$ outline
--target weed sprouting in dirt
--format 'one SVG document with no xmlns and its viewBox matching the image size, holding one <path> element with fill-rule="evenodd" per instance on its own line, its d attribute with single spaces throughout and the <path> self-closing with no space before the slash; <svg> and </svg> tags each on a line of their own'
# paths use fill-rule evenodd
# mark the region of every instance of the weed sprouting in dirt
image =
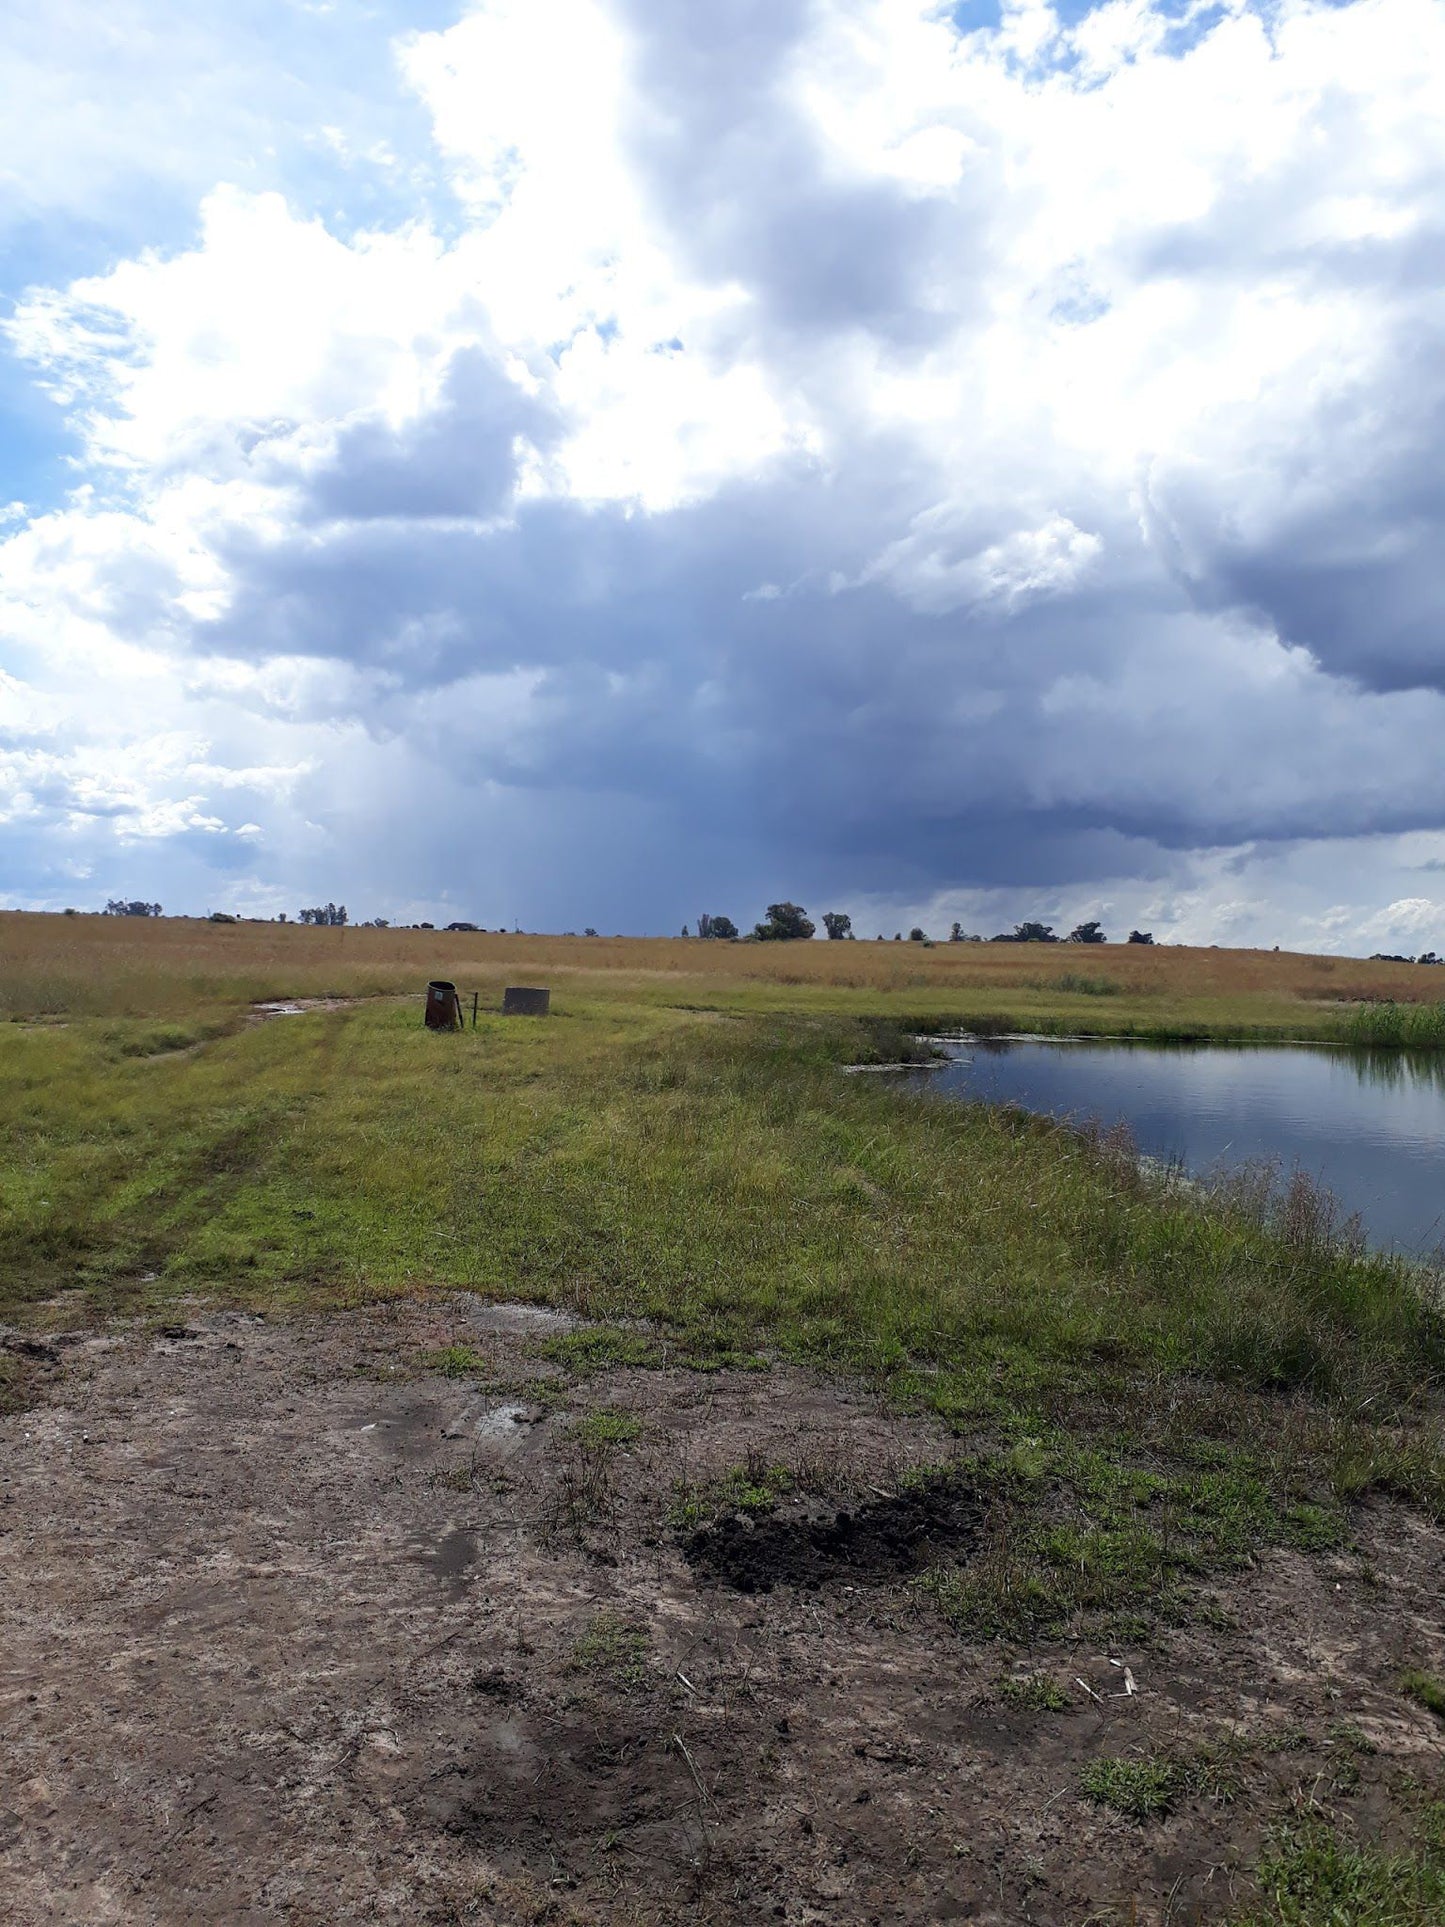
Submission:
<svg viewBox="0 0 1445 1927">
<path fill-rule="evenodd" d="M 1080 1772 L 1080 1789 L 1086 1797 L 1131 1819 L 1142 1822 L 1165 1818 L 1186 1795 L 1204 1798 L 1220 1806 L 1228 1806 L 1240 1797 L 1244 1785 L 1241 1763 L 1252 1752 L 1249 1741 L 1235 1735 L 1180 1759 L 1169 1754 L 1142 1758 L 1105 1758 L 1088 1763 Z"/>
<path fill-rule="evenodd" d="M 1044 1713 L 1059 1713 L 1068 1710 L 1071 1703 L 1067 1694 L 1055 1681 L 1041 1675 L 1008 1676 L 998 1681 L 994 1690 L 998 1699 L 1005 1704 L 1023 1710 Z"/>
<path fill-rule="evenodd" d="M 1114 1758 L 1095 1761 L 1084 1767 L 1080 1775 L 1080 1788 L 1086 1797 L 1127 1817 L 1142 1822 L 1161 1818 L 1169 1813 L 1179 1796 L 1181 1777 L 1177 1766 L 1170 1760 L 1131 1760 Z"/>
<path fill-rule="evenodd" d="M 1412 1668 L 1403 1674 L 1399 1682 L 1401 1692 L 1440 1718 L 1445 1719 L 1445 1684 L 1435 1675 Z"/>
<path fill-rule="evenodd" d="M 614 1445 L 575 1435 L 559 1449 L 549 1492 L 538 1521 L 544 1543 L 564 1534 L 580 1539 L 591 1529 L 614 1519 L 618 1496 L 613 1469 Z"/>
<path fill-rule="evenodd" d="M 424 1368 L 450 1378 L 475 1377 L 485 1375 L 491 1368 L 485 1355 L 469 1343 L 454 1342 L 422 1354 L 420 1362 Z"/>
<path fill-rule="evenodd" d="M 641 1437 L 644 1428 L 641 1420 L 632 1412 L 604 1407 L 587 1413 L 576 1420 L 572 1428 L 572 1435 L 588 1444 L 604 1447 L 632 1445 Z"/>
<path fill-rule="evenodd" d="M 667 1522 L 675 1528 L 693 1529 L 728 1514 L 761 1515 L 771 1512 L 795 1486 L 795 1474 L 789 1466 L 769 1461 L 763 1453 L 750 1449 L 745 1464 L 728 1468 L 718 1475 L 697 1482 L 684 1477 L 675 1482 Z"/>
<path fill-rule="evenodd" d="M 573 1647 L 568 1662 L 569 1671 L 587 1674 L 618 1691 L 630 1693 L 640 1690 L 648 1681 L 648 1640 L 642 1629 L 613 1610 L 604 1608 L 598 1610 Z"/>
<path fill-rule="evenodd" d="M 645 1369 L 657 1366 L 661 1361 L 660 1349 L 655 1339 L 642 1332 L 607 1326 L 592 1326 L 561 1335 L 545 1342 L 540 1348 L 541 1355 L 581 1376 L 621 1367 Z"/>
</svg>

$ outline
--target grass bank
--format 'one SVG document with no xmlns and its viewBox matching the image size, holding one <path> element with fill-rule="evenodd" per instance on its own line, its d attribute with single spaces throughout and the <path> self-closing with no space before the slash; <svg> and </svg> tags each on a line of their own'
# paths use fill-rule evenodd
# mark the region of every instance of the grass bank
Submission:
<svg viewBox="0 0 1445 1927">
<path fill-rule="evenodd" d="M 1043 1387 L 1119 1369 L 1195 1374 L 1340 1398 L 1408 1399 L 1445 1369 L 1440 1328 L 1404 1272 L 1387 1261 L 1336 1252 L 1308 1214 L 1291 1231 L 1141 1175 L 1131 1155 L 1022 1114 L 932 1102 L 837 1074 L 841 1061 L 899 1048 L 887 1032 L 835 1020 L 717 1017 L 614 1002 L 572 1003 L 543 1025 L 487 1015 L 475 1032 L 427 1034 L 412 1004 L 375 1004 L 278 1020 L 188 1047 L 114 1023 L 0 1032 L 3 1301 L 11 1306 L 66 1290 L 101 1312 L 201 1288 L 277 1303 L 443 1284 L 557 1301 L 601 1319 L 643 1317 L 728 1347 L 764 1339 L 793 1353 L 886 1377 L 913 1375 L 934 1405 L 976 1402 L 988 1386 Z"/>
<path fill-rule="evenodd" d="M 112 1022 L 0 1031 L 0 1312 L 76 1319 L 156 1309 L 197 1291 L 270 1308 L 341 1303 L 447 1285 L 559 1304 L 606 1323 L 646 1318 L 698 1357 L 773 1351 L 873 1378 L 893 1399 L 1039 1437 L 1076 1403 L 1136 1400 L 1139 1386 L 1207 1382 L 1225 1429 L 1244 1422 L 1226 1397 L 1293 1398 L 1313 1410 L 1398 1423 L 1428 1404 L 1445 1371 L 1445 1329 L 1403 1268 L 1333 1247 L 1321 1215 L 1247 1196 L 1216 1202 L 1142 1174 L 1128 1149 L 1013 1112 L 935 1102 L 838 1073 L 842 1061 L 900 1048 L 886 1029 L 833 1020 L 705 1016 L 615 1001 L 567 1004 L 546 1024 L 486 1017 L 475 1032 L 433 1036 L 410 1004 L 376 1003 L 285 1019 L 178 1046 L 170 1033 Z"/>
</svg>

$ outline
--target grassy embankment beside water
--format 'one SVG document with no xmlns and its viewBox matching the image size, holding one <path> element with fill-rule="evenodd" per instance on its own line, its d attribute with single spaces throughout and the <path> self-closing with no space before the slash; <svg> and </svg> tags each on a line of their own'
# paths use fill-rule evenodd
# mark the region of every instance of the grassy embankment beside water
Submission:
<svg viewBox="0 0 1445 1927">
<path fill-rule="evenodd" d="M 1435 990 L 1434 971 L 1252 953 L 1107 948 L 1086 955 L 1091 976 L 1124 986 L 1114 997 L 1034 988 L 1045 972 L 1078 977 L 1081 953 L 859 944 L 742 947 L 14 916 L 0 918 L 0 976 L 11 1022 L 0 1027 L 0 1313 L 54 1317 L 145 1310 L 197 1290 L 268 1305 L 332 1303 L 447 1284 L 559 1302 L 604 1320 L 646 1316 L 690 1345 L 735 1352 L 767 1345 L 874 1375 L 894 1393 L 955 1415 L 1010 1413 L 1146 1376 L 1305 1396 L 1335 1412 L 1412 1410 L 1445 1365 L 1445 1337 L 1410 1277 L 1391 1263 L 1332 1250 L 1310 1210 L 1277 1222 L 1141 1178 L 1129 1156 L 1039 1121 L 929 1101 L 836 1073 L 841 1062 L 899 1049 L 900 1023 L 997 1017 L 1074 1028 L 1074 1005 L 1116 1004 L 1125 1023 L 1317 1036 L 1352 1020 L 1342 994 Z M 478 1031 L 437 1038 L 420 1027 L 420 988 L 437 971 L 494 1004 L 506 979 L 550 980 L 556 1015 L 541 1025 L 485 1014 Z M 254 1001 L 332 993 L 368 1001 L 260 1025 L 246 1020 Z"/>
<path fill-rule="evenodd" d="M 858 1056 L 892 1057 L 919 1023 L 1206 1036 L 1338 1038 L 1376 1023 L 1429 1029 L 1441 980 L 1433 970 L 1253 953 L 851 945 L 721 946 L 5 916 L 0 924 L 0 1318 L 38 1329 L 123 1315 L 156 1316 L 200 1296 L 283 1313 L 456 1286 L 569 1307 L 603 1326 L 559 1354 L 574 1369 L 795 1359 L 861 1376 L 898 1405 L 943 1415 L 990 1506 L 988 1538 L 974 1560 L 932 1576 L 931 1604 L 966 1635 L 1030 1638 L 1088 1624 L 1132 1631 L 1185 1612 L 1191 1579 L 1281 1541 L 1307 1550 L 1347 1544 L 1351 1502 L 1383 1491 L 1445 1517 L 1439 1426 L 1445 1323 L 1416 1276 L 1396 1264 L 1338 1248 L 1313 1204 L 1211 1199 L 1142 1173 L 1127 1148 L 1016 1114 L 935 1102 L 838 1069 Z M 482 1024 L 457 1037 L 423 1031 L 420 990 L 433 973 L 482 992 Z M 504 982 L 550 982 L 550 1021 L 504 1020 L 494 1010 Z M 333 995 L 362 1002 L 258 1024 L 249 1007 L 260 1000 Z M 0 1406 L 24 1396 L 23 1361 L 0 1363 Z"/>
<path fill-rule="evenodd" d="M 273 1306 L 329 1303 L 449 1284 L 554 1301 L 607 1320 L 645 1316 L 692 1347 L 733 1353 L 769 1346 L 876 1376 L 894 1394 L 958 1416 L 1036 1413 L 1043 1402 L 1152 1377 L 1303 1396 L 1334 1412 L 1411 1410 L 1445 1365 L 1445 1338 L 1413 1283 L 1397 1266 L 1332 1250 L 1309 1210 L 1281 1224 L 1142 1179 L 1128 1157 L 1050 1125 L 972 1107 L 944 1106 L 836 1072 L 850 1057 L 895 1053 L 905 1027 L 922 1021 L 1106 1028 L 1180 1033 L 1330 1036 L 1360 1018 L 1348 995 L 1418 999 L 1438 986 L 1433 970 L 1251 953 L 840 944 L 756 946 L 551 939 L 8 915 L 0 920 L 0 981 L 10 1023 L 0 1026 L 0 1312 L 54 1318 L 145 1310 L 197 1291 Z M 457 1038 L 424 1033 L 420 986 L 437 972 L 494 1006 L 507 979 L 546 978 L 557 1014 L 543 1025 L 497 1017 Z M 267 998 L 362 997 L 348 1008 L 255 1024 L 248 1007 Z"/>
</svg>

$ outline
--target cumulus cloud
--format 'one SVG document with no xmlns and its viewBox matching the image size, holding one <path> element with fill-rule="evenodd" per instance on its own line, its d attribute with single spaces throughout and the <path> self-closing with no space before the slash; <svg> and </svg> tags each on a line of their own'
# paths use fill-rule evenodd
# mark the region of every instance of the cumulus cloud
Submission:
<svg viewBox="0 0 1445 1927">
<path fill-rule="evenodd" d="M 734 907 L 822 890 L 867 916 L 1110 912 L 1178 936 L 1364 944 L 1404 904 L 1445 812 L 1437 748 L 1445 712 L 1436 444 L 1445 400 L 1438 289 L 1445 134 L 1426 87 L 1445 59 L 1445 12 L 1427 0 L 1305 1 L 1187 13 L 1113 0 L 1071 23 L 1035 0 L 972 32 L 924 0 L 772 0 L 711 14 L 667 0 L 491 0 L 393 42 L 394 88 L 425 113 L 430 133 L 405 164 L 453 197 L 444 221 L 427 195 L 357 230 L 289 191 L 219 180 L 200 198 L 194 237 L 22 296 L 8 338 L 82 439 L 82 481 L 67 501 L 0 529 L 0 615 L 17 726 L 9 792 L 32 900 L 85 863 L 176 862 L 182 880 L 216 870 L 258 901 L 326 880 L 403 912 L 469 889 L 481 917 L 670 929 L 708 892 Z M 423 827 L 436 813 L 468 827 L 441 864 Z"/>
</svg>

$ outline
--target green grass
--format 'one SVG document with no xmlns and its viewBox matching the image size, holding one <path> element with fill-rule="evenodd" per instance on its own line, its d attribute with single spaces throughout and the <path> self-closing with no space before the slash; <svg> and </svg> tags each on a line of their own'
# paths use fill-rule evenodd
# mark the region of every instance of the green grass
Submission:
<svg viewBox="0 0 1445 1927">
<path fill-rule="evenodd" d="M 575 1421 L 573 1428 L 574 1435 L 594 1445 L 605 1446 L 625 1446 L 636 1442 L 644 1430 L 643 1424 L 633 1413 L 609 1408 L 600 1408 L 584 1415 Z"/>
<path fill-rule="evenodd" d="M 1401 1678 L 1400 1689 L 1404 1694 L 1440 1718 L 1445 1719 L 1445 1684 L 1434 1676 L 1419 1670 L 1409 1670 Z"/>
<path fill-rule="evenodd" d="M 1424 1051 L 1438 1051 L 1445 1047 L 1445 1002 L 1435 1004 L 1399 1003 L 1384 1001 L 1363 1003 L 1349 1012 L 1339 1025 L 1338 1032 L 1341 1041 L 1361 1046 L 1397 1048 Z"/>
<path fill-rule="evenodd" d="M 792 1021 L 702 1022 L 648 1008 L 591 1010 L 525 1029 L 495 1021 L 458 1037 L 426 1034 L 409 1009 L 374 1006 L 274 1023 L 221 1039 L 190 1057 L 115 1058 L 80 1023 L 60 1032 L 0 1033 L 0 1305 L 79 1288 L 100 1312 L 199 1289 L 270 1305 L 348 1300 L 442 1284 L 565 1305 L 615 1328 L 560 1337 L 550 1350 L 571 1368 L 653 1361 L 657 1340 L 618 1321 L 646 1319 L 686 1349 L 753 1354 L 760 1345 L 898 1380 L 939 1409 L 1129 1365 L 1355 1400 L 1400 1400 L 1442 1375 L 1445 1333 L 1402 1268 L 1281 1235 L 1248 1213 L 1145 1178 L 1126 1154 L 1021 1114 L 938 1104 L 836 1074 L 860 1046 L 853 1026 Z"/>
<path fill-rule="evenodd" d="M 636 1692 L 646 1684 L 648 1644 L 646 1633 L 612 1609 L 601 1609 L 593 1617 L 586 1629 L 573 1646 L 568 1663 L 570 1671 L 587 1674 L 621 1692 Z"/>
<path fill-rule="evenodd" d="M 1086 1797 L 1127 1817 L 1142 1822 L 1162 1818 L 1172 1809 L 1180 1791 L 1180 1772 L 1172 1762 L 1165 1760 L 1102 1759 L 1088 1764 L 1080 1773 L 1080 1788 Z"/>
<path fill-rule="evenodd" d="M 1374 1843 L 1351 1843 L 1320 1816 L 1279 1831 L 1256 1876 L 1265 1897 L 1259 1906 L 1235 1919 L 1234 1927 L 1437 1927 L 1445 1917 L 1445 1805 L 1427 1808 L 1408 1851 L 1391 1851 Z"/>
<path fill-rule="evenodd" d="M 1165 1817 L 1186 1795 L 1206 1799 L 1218 1805 L 1232 1804 L 1243 1792 L 1241 1761 L 1250 1752 L 1249 1742 L 1235 1739 L 1198 1750 L 1185 1757 L 1161 1755 L 1140 1759 L 1106 1758 L 1090 1763 L 1080 1773 L 1080 1788 L 1086 1797 L 1140 1823 Z"/>
<path fill-rule="evenodd" d="M 159 1315 L 183 1293 L 270 1309 L 335 1307 L 450 1287 L 562 1307 L 593 1322 L 539 1347 L 572 1377 L 668 1364 L 707 1369 L 783 1359 L 859 1375 L 900 1408 L 937 1413 L 965 1437 L 1006 1536 L 992 1532 L 972 1571 L 934 1581 L 948 1617 L 973 1630 L 1038 1629 L 1082 1616 L 1167 1608 L 1196 1573 L 1270 1541 L 1312 1546 L 1339 1538 L 1343 1505 L 1374 1490 L 1407 1496 L 1445 1517 L 1440 1445 L 1421 1415 L 1445 1377 L 1445 1325 L 1406 1267 L 1340 1247 L 1314 1205 L 1275 1209 L 1247 1187 L 1220 1199 L 1141 1171 L 1128 1146 L 1015 1112 L 939 1102 L 840 1073 L 841 1064 L 903 1048 L 886 1026 L 838 1018 L 704 1014 L 618 998 L 561 1005 L 547 1024 L 485 1020 L 459 1036 L 426 1033 L 413 1006 L 375 1003 L 248 1027 L 177 1050 L 127 1049 L 140 1034 L 113 1017 L 42 1028 L 0 1027 L 0 1317 L 58 1324 L 123 1313 Z"/>
<path fill-rule="evenodd" d="M 986 1501 L 982 1540 L 962 1565 L 939 1564 L 922 1576 L 917 1589 L 958 1632 L 974 1637 L 1026 1640 L 1073 1631 L 1132 1636 L 1158 1620 L 1185 1620 L 1195 1611 L 1189 1582 L 1205 1573 L 1240 1565 L 1263 1545 L 1323 1550 L 1337 1545 L 1345 1533 L 1344 1509 L 1325 1484 L 1331 1470 L 1328 1447 L 1279 1422 L 1265 1404 L 1241 1400 L 1208 1412 L 1200 1394 L 1193 1415 L 1162 1415 L 1141 1404 L 1130 1426 L 1093 1427 L 1016 1440 L 1011 1447 L 959 1458 L 950 1470 Z M 1192 1434 L 1193 1424 L 1221 1426 L 1234 1435 L 1229 1444 Z"/>
<path fill-rule="evenodd" d="M 1036 990 L 1067 996 L 1080 995 L 1094 997 L 1115 997 L 1123 994 L 1123 986 L 1112 979 L 1092 977 L 1076 973 L 1065 973 L 1052 979 L 1034 980 L 1030 987 Z"/>
<path fill-rule="evenodd" d="M 649 1368 L 661 1363 L 659 1347 L 646 1333 L 606 1327 L 594 1328 L 568 1333 L 546 1342 L 540 1348 L 542 1355 L 564 1366 L 572 1373 L 581 1376 L 620 1367 Z"/>
<path fill-rule="evenodd" d="M 1000 1680 L 995 1689 L 998 1699 L 1005 1704 L 1019 1709 L 1037 1712 L 1056 1713 L 1066 1711 L 1071 1703 L 1067 1694 L 1057 1683 L 1044 1677 L 1043 1676 L 1006 1677 Z"/>
<path fill-rule="evenodd" d="M 468 1343 L 456 1342 L 422 1355 L 420 1362 L 425 1368 L 452 1378 L 485 1375 L 491 1368 L 486 1356 Z"/>
</svg>

